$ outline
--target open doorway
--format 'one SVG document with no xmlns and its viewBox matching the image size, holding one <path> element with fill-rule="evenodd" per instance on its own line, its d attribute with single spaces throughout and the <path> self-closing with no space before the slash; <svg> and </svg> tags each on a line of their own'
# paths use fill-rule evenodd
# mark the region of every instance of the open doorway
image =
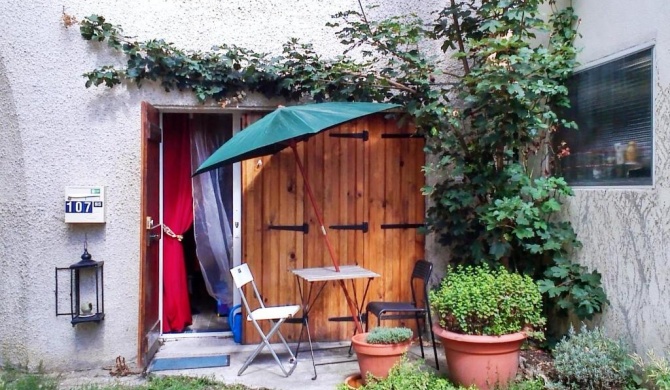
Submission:
<svg viewBox="0 0 670 390">
<path fill-rule="evenodd" d="M 233 290 L 229 270 L 235 263 L 233 237 L 234 201 L 236 189 L 233 166 L 224 167 L 208 174 L 191 177 L 191 173 L 212 153 L 232 136 L 235 115 L 231 113 L 162 113 L 163 140 L 161 197 L 164 235 L 161 260 L 162 270 L 161 290 L 162 334 L 172 336 L 199 333 L 219 334 L 231 331 L 228 321 L 229 310 L 234 307 Z"/>
</svg>

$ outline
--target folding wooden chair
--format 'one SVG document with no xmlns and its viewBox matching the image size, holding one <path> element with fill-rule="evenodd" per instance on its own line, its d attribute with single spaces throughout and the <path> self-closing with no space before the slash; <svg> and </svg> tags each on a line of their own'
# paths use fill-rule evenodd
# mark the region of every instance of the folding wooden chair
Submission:
<svg viewBox="0 0 670 390">
<path fill-rule="evenodd" d="M 291 375 L 297 364 L 297 360 L 288 345 L 285 339 L 279 331 L 279 328 L 285 320 L 294 316 L 300 309 L 300 305 L 293 305 L 266 307 L 255 283 L 247 264 L 243 264 L 230 270 L 235 284 L 239 291 L 244 305 L 247 311 L 247 321 L 251 321 L 261 336 L 262 341 L 246 361 L 239 371 L 238 376 L 242 374 L 251 363 L 255 359 L 265 346 L 269 349 L 275 360 L 287 378 Z M 288 370 L 286 369 L 273 349 L 269 341 L 271 337 L 276 334 L 289 352 L 290 357 L 289 362 L 292 367 Z M 252 310 L 245 296 L 242 287 L 251 282 L 255 296 L 260 304 L 260 307 Z M 274 324 L 269 332 L 265 334 L 258 322 L 265 320 L 270 321 Z"/>
</svg>

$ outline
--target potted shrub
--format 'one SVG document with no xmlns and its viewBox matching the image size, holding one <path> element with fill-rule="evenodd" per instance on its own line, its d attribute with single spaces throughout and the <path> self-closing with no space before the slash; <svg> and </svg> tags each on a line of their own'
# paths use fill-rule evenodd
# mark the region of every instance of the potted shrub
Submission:
<svg viewBox="0 0 670 390">
<path fill-rule="evenodd" d="M 389 371 L 401 358 L 404 353 L 406 353 L 410 346 L 413 333 L 412 329 L 401 327 L 378 327 L 367 333 L 360 333 L 353 336 L 352 339 L 353 348 L 356 353 L 360 369 L 363 384 L 369 373 L 377 378 L 384 378 L 388 376 Z"/>
<path fill-rule="evenodd" d="M 464 386 L 476 385 L 479 389 L 491 389 L 497 386 L 505 386 L 517 373 L 521 345 L 527 337 L 542 339 L 543 335 L 542 330 L 545 320 L 542 316 L 542 297 L 538 286 L 529 276 L 513 273 L 502 267 L 494 269 L 482 264 L 482 266 L 460 266 L 455 269 L 450 269 L 438 288 L 430 292 L 430 301 L 438 320 L 433 327 L 434 334 L 441 339 L 445 352 L 450 378 L 455 382 Z"/>
</svg>

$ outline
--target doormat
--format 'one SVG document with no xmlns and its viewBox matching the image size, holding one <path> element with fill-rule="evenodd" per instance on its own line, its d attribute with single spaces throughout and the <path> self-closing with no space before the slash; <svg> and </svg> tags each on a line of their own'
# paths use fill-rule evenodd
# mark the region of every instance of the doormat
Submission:
<svg viewBox="0 0 670 390">
<path fill-rule="evenodd" d="M 230 356 L 226 354 L 224 355 L 215 355 L 191 357 L 161 358 L 155 358 L 150 365 L 148 371 L 151 372 L 155 371 L 176 370 L 201 368 L 216 367 L 222 367 L 229 366 L 230 362 Z"/>
</svg>

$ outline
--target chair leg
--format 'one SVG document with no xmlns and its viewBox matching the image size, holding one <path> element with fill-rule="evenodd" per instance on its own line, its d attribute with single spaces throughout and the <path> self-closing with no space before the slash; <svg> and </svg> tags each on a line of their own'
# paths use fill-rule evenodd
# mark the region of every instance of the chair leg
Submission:
<svg viewBox="0 0 670 390">
<path fill-rule="evenodd" d="M 430 312 L 427 313 L 427 314 L 429 325 L 429 329 L 431 337 L 432 344 L 434 352 L 434 356 L 435 360 L 436 370 L 439 370 L 439 364 L 437 354 L 437 350 L 433 329 L 432 320 Z"/>
<path fill-rule="evenodd" d="M 292 366 L 287 372 L 284 367 L 284 366 L 279 359 L 275 352 L 270 348 L 273 355 L 275 359 L 280 366 L 282 370 L 287 377 L 290 376 L 297 365 L 297 359 L 290 348 L 288 344 L 283 336 L 279 331 L 279 325 L 285 320 L 279 320 L 273 328 L 269 334 L 268 338 L 272 336 L 276 332 L 290 356 L 289 362 L 290 362 Z"/>
<path fill-rule="evenodd" d="M 418 334 L 420 347 L 422 359 L 425 359 L 424 348 L 423 346 L 422 335 L 423 332 L 420 326 L 419 316 L 418 313 L 415 313 L 415 319 L 417 331 Z M 424 320 L 424 325 L 425 323 L 425 318 Z"/>
<path fill-rule="evenodd" d="M 258 355 L 264 347 L 267 347 L 280 367 L 286 377 L 290 376 L 297 365 L 297 360 L 284 338 L 278 330 L 280 325 L 285 321 L 283 320 L 278 320 L 267 335 L 265 335 L 259 325 L 254 321 L 252 321 L 261 335 L 262 341 L 245 362 L 238 372 L 239 377 L 248 367 L 251 363 Z M 269 341 L 269 340 L 276 332 L 277 334 L 291 356 L 292 366 L 289 371 L 286 369 L 274 351 Z"/>
</svg>

